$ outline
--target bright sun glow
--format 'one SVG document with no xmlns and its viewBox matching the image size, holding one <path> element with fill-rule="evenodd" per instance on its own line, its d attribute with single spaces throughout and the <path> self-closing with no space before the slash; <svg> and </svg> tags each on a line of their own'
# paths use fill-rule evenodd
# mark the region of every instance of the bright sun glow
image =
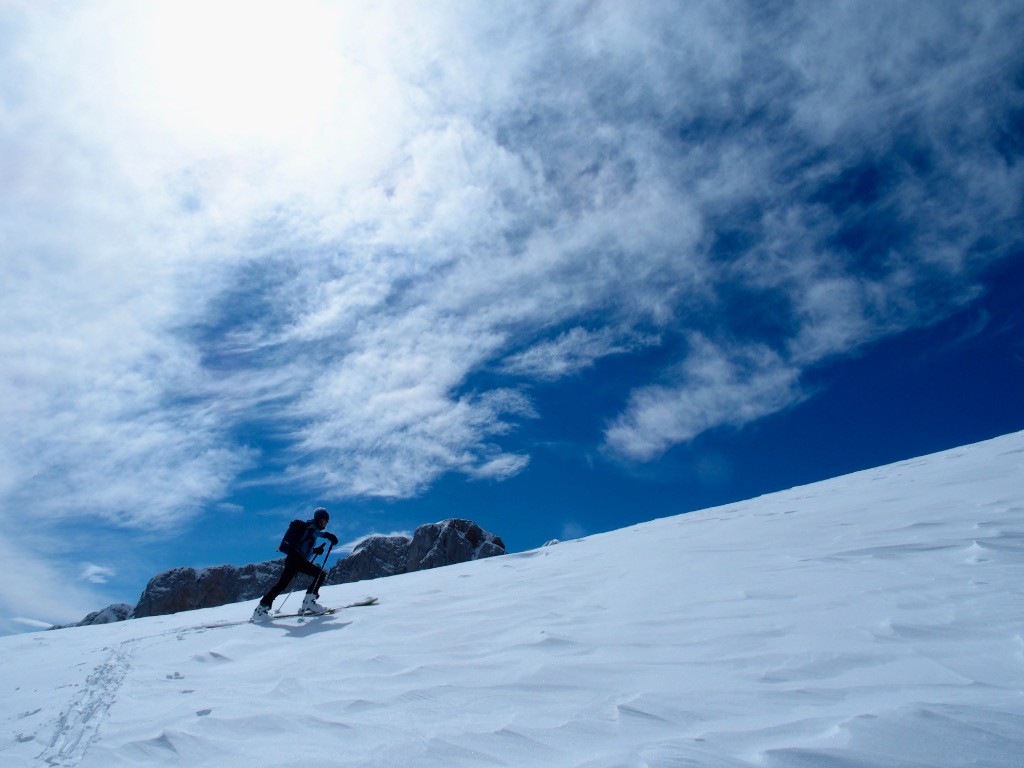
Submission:
<svg viewBox="0 0 1024 768">
<path fill-rule="evenodd" d="M 149 115 L 177 134 L 215 140 L 246 140 L 272 143 L 311 134 L 332 112 L 343 91 L 358 86 L 346 72 L 346 63 L 337 43 L 344 38 L 346 19 L 325 5 L 309 2 L 177 2 L 155 6 L 148 20 L 148 33 L 143 36 L 142 61 L 149 65 L 136 73 L 146 88 L 144 100 Z"/>
</svg>

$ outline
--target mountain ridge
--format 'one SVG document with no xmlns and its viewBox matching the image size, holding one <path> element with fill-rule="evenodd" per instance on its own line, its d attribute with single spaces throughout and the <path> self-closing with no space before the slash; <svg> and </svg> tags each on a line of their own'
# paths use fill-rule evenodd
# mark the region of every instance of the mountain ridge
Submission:
<svg viewBox="0 0 1024 768">
<path fill-rule="evenodd" d="M 433 568 L 505 554 L 505 545 L 500 537 L 484 530 L 474 522 L 460 518 L 449 518 L 444 520 L 419 526 L 412 536 L 370 536 L 360 541 L 348 556 L 340 559 L 328 571 L 325 586 L 379 578 Z M 262 597 L 278 579 L 283 569 L 283 558 L 238 566 L 225 564 L 205 567 L 179 566 L 160 572 L 150 579 L 136 604 L 116 603 L 89 614 L 78 623 L 50 627 L 55 629 L 108 623 L 219 606 Z M 298 575 L 291 585 L 293 589 L 305 588 L 308 578 Z"/>
</svg>

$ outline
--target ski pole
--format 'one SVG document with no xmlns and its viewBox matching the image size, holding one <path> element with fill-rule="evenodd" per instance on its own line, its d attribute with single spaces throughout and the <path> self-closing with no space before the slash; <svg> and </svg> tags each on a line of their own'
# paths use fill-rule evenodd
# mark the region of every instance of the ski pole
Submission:
<svg viewBox="0 0 1024 768">
<path fill-rule="evenodd" d="M 280 614 L 282 612 L 285 605 L 288 601 L 290 597 L 297 590 L 289 591 L 284 600 L 281 604 L 275 611 L 276 614 Z M 319 555 L 315 555 L 311 563 L 315 563 L 315 562 Z M 328 556 L 330 553 L 330 547 L 327 552 Z M 326 563 L 326 556 L 325 558 L 325 565 Z M 324 570 L 321 568 L 321 572 Z"/>
<path fill-rule="evenodd" d="M 319 591 L 319 587 L 322 586 L 327 577 L 327 572 L 326 568 L 328 561 L 329 556 L 333 547 L 333 543 L 330 543 L 327 550 L 325 554 L 323 565 L 321 568 L 321 572 L 322 576 L 317 578 L 320 582 L 319 586 L 317 588 L 317 592 Z"/>
</svg>

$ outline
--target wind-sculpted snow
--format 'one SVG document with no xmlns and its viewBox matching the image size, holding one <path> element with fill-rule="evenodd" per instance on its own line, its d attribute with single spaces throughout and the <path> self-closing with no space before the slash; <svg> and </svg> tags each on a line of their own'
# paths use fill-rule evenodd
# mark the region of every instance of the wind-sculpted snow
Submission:
<svg viewBox="0 0 1024 768">
<path fill-rule="evenodd" d="M 996 440 L 735 504 L 520 553 L 373 581 L 324 588 L 322 603 L 341 606 L 373 593 L 381 603 L 314 618 L 246 624 L 253 602 L 119 623 L 0 638 L 0 764 L 6 766 L 291 766 L 414 767 L 731 768 L 763 766 L 774 768 L 1018 768 L 1024 749 L 1024 645 L 1019 617 L 1024 580 L 1024 432 Z"/>
</svg>

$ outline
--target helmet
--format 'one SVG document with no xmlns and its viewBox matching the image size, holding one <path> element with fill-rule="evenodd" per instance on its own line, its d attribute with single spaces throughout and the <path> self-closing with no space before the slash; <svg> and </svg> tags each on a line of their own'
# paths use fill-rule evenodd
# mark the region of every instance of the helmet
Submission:
<svg viewBox="0 0 1024 768">
<path fill-rule="evenodd" d="M 313 517 L 314 521 L 318 521 L 322 519 L 326 523 L 329 519 L 329 515 L 328 511 L 324 508 L 319 508 L 315 510 Z"/>
</svg>

